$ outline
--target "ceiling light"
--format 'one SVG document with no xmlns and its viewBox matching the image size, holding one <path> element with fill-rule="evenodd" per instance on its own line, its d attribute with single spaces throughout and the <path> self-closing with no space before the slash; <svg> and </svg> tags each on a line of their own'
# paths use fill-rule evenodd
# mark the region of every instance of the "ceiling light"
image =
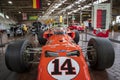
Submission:
<svg viewBox="0 0 120 80">
<path fill-rule="evenodd" d="M 75 4 L 79 4 L 79 2 L 75 2 Z"/>
<path fill-rule="evenodd" d="M 47 5 L 50 5 L 50 3 L 47 3 Z"/>
<path fill-rule="evenodd" d="M 20 10 L 18 13 L 21 14 Z"/>
<path fill-rule="evenodd" d="M 9 4 L 13 4 L 13 2 L 12 1 L 8 1 Z"/>
</svg>

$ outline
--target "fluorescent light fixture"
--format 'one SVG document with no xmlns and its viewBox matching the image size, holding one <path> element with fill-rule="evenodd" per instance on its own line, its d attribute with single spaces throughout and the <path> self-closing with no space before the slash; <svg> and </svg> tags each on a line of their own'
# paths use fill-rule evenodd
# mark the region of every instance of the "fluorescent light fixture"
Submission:
<svg viewBox="0 0 120 80">
<path fill-rule="evenodd" d="M 10 16 L 6 15 L 6 18 L 9 19 L 9 17 Z"/>
<path fill-rule="evenodd" d="M 57 13 L 58 14 L 60 14 L 68 9 L 72 8 L 74 5 L 78 4 L 82 1 L 82 2 L 87 0 L 76 0 L 78 1 L 76 1 L 72 4 L 68 6 L 62 10 Z M 77 11 L 73 11 L 71 12 L 75 12 Z M 69 14 L 71 14 L 70 12 Z M 80 7 L 81 7 L 81 6 L 80 5 Z"/>
<path fill-rule="evenodd" d="M 68 6 L 62 10 L 57 13 L 60 14 L 68 9 L 72 8 L 74 5 L 75 4 L 72 4 Z"/>
<path fill-rule="evenodd" d="M 73 4 L 70 5 L 65 8 L 68 9 L 69 9 L 73 7 L 75 5 Z"/>
<path fill-rule="evenodd" d="M 53 10 L 55 9 L 51 10 L 51 12 L 55 11 Z"/>
<path fill-rule="evenodd" d="M 79 2 L 75 2 L 75 4 L 79 4 Z"/>
<path fill-rule="evenodd" d="M 50 15 L 52 12 L 54 12 L 57 8 L 60 7 L 63 3 L 66 2 L 67 0 L 58 0 L 58 2 L 54 3 L 49 7 L 49 9 L 46 11 L 46 14 L 43 15 L 46 16 Z M 57 1 L 57 0 L 56 0 Z"/>
<path fill-rule="evenodd" d="M 75 13 L 78 11 L 76 10 L 72 11 Z"/>
<path fill-rule="evenodd" d="M 78 0 L 79 2 L 83 0 Z"/>
<path fill-rule="evenodd" d="M 90 6 L 89 5 L 85 5 L 84 8 L 89 8 Z"/>
<path fill-rule="evenodd" d="M 77 8 L 79 9 L 76 9 L 68 13 L 70 14 L 78 12 L 81 8 Z"/>
<path fill-rule="evenodd" d="M 109 0 L 100 0 L 93 2 L 93 4 L 97 4 L 108 1 Z"/>
<path fill-rule="evenodd" d="M 101 3 L 109 0 L 98 0 L 99 3 Z"/>
<path fill-rule="evenodd" d="M 5 18 L 3 13 L 0 13 L 0 16 L 4 18 Z"/>
<path fill-rule="evenodd" d="M 57 4 L 55 4 L 53 8 L 56 9 L 63 4 L 61 3 Z"/>
<path fill-rule="evenodd" d="M 87 0 L 82 0 L 80 1 L 85 2 Z"/>
<path fill-rule="evenodd" d="M 79 1 L 75 1 L 74 4 L 78 4 L 83 0 L 77 0 Z"/>
<path fill-rule="evenodd" d="M 70 13 L 72 12 L 68 12 L 68 15 L 72 14 Z"/>
<path fill-rule="evenodd" d="M 8 1 L 9 4 L 13 4 L 13 2 L 12 1 Z"/>
<path fill-rule="evenodd" d="M 98 4 L 100 2 L 96 1 L 94 2 L 92 3 L 94 4 Z"/>
</svg>

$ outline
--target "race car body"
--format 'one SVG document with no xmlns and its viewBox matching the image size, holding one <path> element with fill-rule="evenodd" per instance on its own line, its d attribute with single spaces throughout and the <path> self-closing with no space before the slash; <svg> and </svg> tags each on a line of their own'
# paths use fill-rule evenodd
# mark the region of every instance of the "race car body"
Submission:
<svg viewBox="0 0 120 80">
<path fill-rule="evenodd" d="M 104 69 L 109 68 L 113 65 L 115 56 L 114 49 L 112 46 L 112 45 L 108 39 L 102 38 L 91 38 L 88 43 L 88 47 L 86 48 L 84 49 L 79 46 L 81 45 L 78 45 L 79 41 L 79 32 L 77 31 L 72 31 L 66 28 L 58 28 L 54 29 L 50 29 L 44 32 L 40 31 L 38 34 L 38 40 L 40 45 L 42 45 L 42 50 L 41 52 L 41 47 L 35 48 L 33 48 L 32 44 L 27 40 L 20 40 L 13 42 L 10 43 L 7 47 L 5 55 L 5 60 L 7 68 L 12 71 L 17 72 L 25 72 L 29 70 L 30 70 L 31 64 L 34 64 L 34 62 L 36 59 L 36 55 L 33 54 L 38 54 L 39 59 L 35 62 L 39 63 L 38 66 L 38 73 L 37 80 L 91 80 L 90 75 L 88 69 L 87 61 L 88 61 L 90 66 L 92 69 L 101 70 L 106 70 Z M 83 50 L 84 50 L 86 49 L 86 56 L 84 56 Z"/>
<path fill-rule="evenodd" d="M 74 43 L 73 39 L 67 34 L 55 34 L 50 37 L 49 38 L 46 45 L 42 47 L 42 51 L 41 58 L 39 65 L 38 72 L 38 80 L 48 80 L 46 79 L 53 80 L 72 80 L 70 79 L 75 80 L 90 80 L 90 76 L 89 74 L 88 67 L 85 60 L 83 55 L 82 50 L 79 46 Z"/>
</svg>

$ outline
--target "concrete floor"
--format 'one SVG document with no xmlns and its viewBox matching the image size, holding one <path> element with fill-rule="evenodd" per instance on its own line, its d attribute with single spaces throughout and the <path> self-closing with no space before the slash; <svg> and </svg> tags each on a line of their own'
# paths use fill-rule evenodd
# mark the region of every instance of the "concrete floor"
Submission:
<svg viewBox="0 0 120 80">
<path fill-rule="evenodd" d="M 36 80 L 37 76 L 37 65 L 33 65 L 31 71 L 29 72 L 23 73 L 19 73 L 13 72 L 8 70 L 5 64 L 4 57 L 4 55 L 0 56 L 0 80 Z"/>
<path fill-rule="evenodd" d="M 95 71 L 90 69 L 90 72 L 92 80 L 120 80 L 120 52 L 119 54 L 120 50 L 120 44 L 118 43 L 116 43 L 112 42 L 113 45 L 115 50 L 115 60 L 114 65 L 110 68 L 104 71 Z M 5 65 L 5 63 L 4 54 L 1 54 L 0 57 L 0 80 L 36 80 L 37 78 L 37 65 L 33 65 L 31 70 L 30 72 L 22 73 L 17 73 L 9 71 Z M 86 42 L 84 42 L 80 41 L 80 45 L 82 46 L 86 45 Z M 92 37 L 93 37 L 95 36 L 87 35 L 87 40 L 88 40 Z"/>
</svg>

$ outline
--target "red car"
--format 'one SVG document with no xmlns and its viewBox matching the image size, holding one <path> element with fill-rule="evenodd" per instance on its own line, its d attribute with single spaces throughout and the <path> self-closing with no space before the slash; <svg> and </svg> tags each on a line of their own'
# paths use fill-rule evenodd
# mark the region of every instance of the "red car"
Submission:
<svg viewBox="0 0 120 80">
<path fill-rule="evenodd" d="M 108 38 L 109 34 L 109 30 L 104 30 L 101 29 L 97 30 L 93 30 L 93 33 L 98 37 Z"/>
<path fill-rule="evenodd" d="M 59 29 L 49 30 L 40 34 L 44 34 L 43 35 L 39 35 L 37 36 L 42 36 L 42 38 L 39 38 L 39 41 L 46 39 L 46 42 L 42 44 L 41 43 L 39 44 L 43 45 L 42 50 L 42 52 L 39 46 L 39 48 L 33 48 L 30 42 L 26 40 L 22 40 L 10 43 L 7 48 L 5 56 L 6 62 L 6 64 L 8 68 L 9 69 L 16 72 L 24 72 L 30 69 L 31 63 L 35 57 L 34 58 L 34 53 L 40 53 L 40 57 L 39 55 L 40 60 L 38 66 L 38 76 L 37 80 L 91 80 L 90 73 L 89 75 L 87 60 L 89 63 L 91 68 L 98 70 L 103 70 L 112 66 L 114 61 L 114 50 L 109 40 L 100 38 L 93 38 L 88 42 L 88 46 L 89 47 L 85 48 L 87 52 L 86 57 L 83 55 L 85 54 L 83 51 L 84 49 L 78 45 L 79 39 L 79 35 L 78 31 L 73 31 L 75 32 L 65 29 L 61 29 L 61 28 Z"/>
<path fill-rule="evenodd" d="M 74 30 L 83 31 L 85 30 L 85 27 L 83 26 L 81 26 L 77 24 L 73 24 L 68 27 L 70 30 Z"/>
</svg>

